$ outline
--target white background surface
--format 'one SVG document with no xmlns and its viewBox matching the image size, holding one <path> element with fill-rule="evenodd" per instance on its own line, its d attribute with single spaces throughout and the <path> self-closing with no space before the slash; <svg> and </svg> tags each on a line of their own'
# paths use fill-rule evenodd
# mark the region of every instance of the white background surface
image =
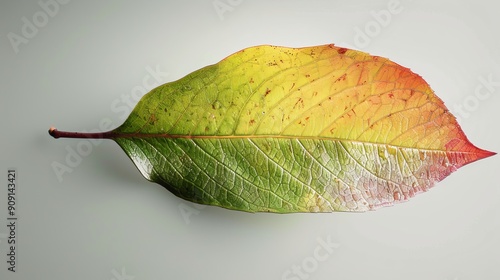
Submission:
<svg viewBox="0 0 500 280">
<path fill-rule="evenodd" d="M 3 1 L 0 5 L 0 45 L 1 131 L 0 138 L 0 279 L 100 279 L 104 280 L 189 279 L 406 279 L 448 280 L 498 279 L 500 263 L 500 185 L 498 179 L 500 157 L 496 156 L 461 168 L 430 191 L 402 204 L 363 214 L 336 213 L 328 214 L 252 214 L 207 207 L 186 218 L 179 209 L 196 209 L 192 204 L 179 199 L 161 187 L 145 180 L 117 144 L 107 140 L 94 146 L 79 161 L 67 162 L 68 152 L 90 146 L 81 140 L 65 139 L 54 140 L 46 133 L 51 124 L 62 130 L 77 131 L 99 129 L 99 122 L 108 120 L 116 127 L 124 120 L 127 97 L 133 100 L 144 80 L 154 78 L 147 69 L 159 69 L 158 83 L 172 81 L 243 48 L 263 44 L 297 47 L 333 43 L 386 57 L 419 73 L 459 118 L 463 129 L 475 146 L 500 152 L 498 122 L 500 115 L 500 69 L 499 4 L 493 1 L 399 1 L 390 18 L 379 19 L 392 4 L 389 0 L 366 1 L 267 1 L 260 0 L 140 1 L 73 1 L 58 5 L 58 11 L 48 16 L 38 1 Z M 7 271 L 6 172 L 12 166 L 18 171 L 17 273 Z M 491 80 L 495 83 L 478 98 L 474 94 L 482 79 Z M 59 176 L 53 170 L 54 161 L 72 170 Z M 333 241 L 336 247 L 328 253 L 317 239 Z M 23 35 L 24 17 L 38 29 Z M 12 33 L 25 40 L 18 45 L 11 43 Z M 303 274 L 285 273 L 295 265 L 301 268 Z M 465 108 L 460 114 L 457 105 Z"/>
</svg>

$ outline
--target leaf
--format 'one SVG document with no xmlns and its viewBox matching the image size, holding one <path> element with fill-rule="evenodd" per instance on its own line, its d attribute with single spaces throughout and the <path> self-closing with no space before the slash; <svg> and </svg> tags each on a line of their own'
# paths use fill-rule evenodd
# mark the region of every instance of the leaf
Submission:
<svg viewBox="0 0 500 280">
<path fill-rule="evenodd" d="M 105 135 L 118 143 L 132 160 L 145 178 L 160 184 L 179 197 L 198 203 L 251 212 L 264 211 L 284 213 L 301 212 L 365 211 L 407 200 L 417 194 L 427 190 L 461 166 L 495 154 L 476 147 L 470 143 L 453 116 L 420 76 L 387 59 L 332 45 L 301 48 L 291 48 L 272 46 L 260 46 L 244 49 L 215 64 L 196 71 L 177 81 L 165 84 L 154 89 L 142 98 L 123 125 Z"/>
</svg>

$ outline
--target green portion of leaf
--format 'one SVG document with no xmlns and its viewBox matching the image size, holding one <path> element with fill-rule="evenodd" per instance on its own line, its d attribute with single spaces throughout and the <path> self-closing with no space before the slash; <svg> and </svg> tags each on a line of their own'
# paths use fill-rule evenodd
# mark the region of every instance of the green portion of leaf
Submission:
<svg viewBox="0 0 500 280">
<path fill-rule="evenodd" d="M 306 139 L 262 138 L 183 139 L 157 138 L 117 138 L 117 142 L 136 163 L 145 177 L 164 186 L 177 196 L 199 203 L 252 212 L 265 211 L 285 213 L 296 212 L 366 211 L 377 205 L 394 202 L 402 198 L 407 198 L 427 189 L 421 187 L 440 180 L 440 175 L 443 171 L 452 172 L 455 166 L 445 164 L 428 171 L 421 168 L 439 156 L 425 151 L 427 159 L 423 160 L 422 151 L 415 149 L 396 149 L 390 146 L 356 142 Z M 363 193 L 365 187 L 368 193 Z"/>
</svg>

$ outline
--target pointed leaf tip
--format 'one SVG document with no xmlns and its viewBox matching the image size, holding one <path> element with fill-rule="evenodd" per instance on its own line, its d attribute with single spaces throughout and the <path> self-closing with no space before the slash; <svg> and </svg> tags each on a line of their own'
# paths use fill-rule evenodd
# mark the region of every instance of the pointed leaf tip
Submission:
<svg viewBox="0 0 500 280">
<path fill-rule="evenodd" d="M 481 153 L 479 154 L 481 154 L 479 159 L 482 159 L 487 158 L 493 156 L 497 154 L 498 153 L 486 150 L 482 150 L 481 148 Z"/>
</svg>

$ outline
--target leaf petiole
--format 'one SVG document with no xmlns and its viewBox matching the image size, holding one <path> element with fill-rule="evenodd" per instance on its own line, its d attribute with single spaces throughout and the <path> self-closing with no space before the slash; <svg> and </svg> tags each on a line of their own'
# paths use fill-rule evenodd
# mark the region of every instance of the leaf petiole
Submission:
<svg viewBox="0 0 500 280">
<path fill-rule="evenodd" d="M 112 131 L 102 132 L 89 133 L 81 132 L 74 132 L 60 131 L 53 127 L 51 127 L 48 132 L 51 136 L 57 139 L 58 138 L 77 138 L 98 139 L 111 139 L 115 137 L 116 135 L 117 134 Z"/>
</svg>

